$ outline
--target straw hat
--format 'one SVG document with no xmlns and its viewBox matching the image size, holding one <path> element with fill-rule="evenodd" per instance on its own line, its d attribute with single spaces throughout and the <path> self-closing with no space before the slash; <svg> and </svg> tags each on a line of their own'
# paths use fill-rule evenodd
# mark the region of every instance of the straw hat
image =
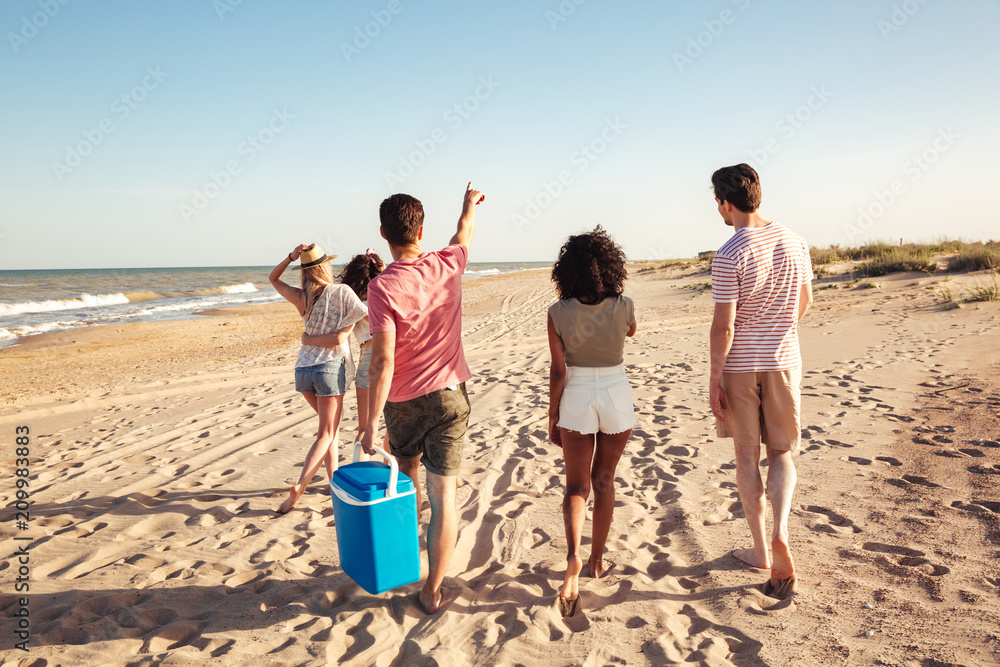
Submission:
<svg viewBox="0 0 1000 667">
<path fill-rule="evenodd" d="M 306 268 L 312 267 L 331 260 L 337 258 L 337 255 L 330 256 L 326 255 L 322 248 L 314 242 L 301 252 L 300 257 L 300 265 L 295 267 L 291 270 L 300 270 Z"/>
</svg>

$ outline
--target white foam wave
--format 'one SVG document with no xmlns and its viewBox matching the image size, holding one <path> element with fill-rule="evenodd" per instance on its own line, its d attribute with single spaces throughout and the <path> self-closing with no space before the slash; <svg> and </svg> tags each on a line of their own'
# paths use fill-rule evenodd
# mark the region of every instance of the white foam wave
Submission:
<svg viewBox="0 0 1000 667">
<path fill-rule="evenodd" d="M 224 293 L 231 294 L 256 292 L 257 290 L 253 283 L 248 282 L 237 285 L 226 286 L 219 289 Z"/>
<path fill-rule="evenodd" d="M 476 276 L 497 275 L 501 273 L 500 269 L 493 268 L 495 269 L 486 269 L 478 271 L 474 270 L 466 270 L 463 275 Z"/>
<path fill-rule="evenodd" d="M 58 322 L 49 322 L 33 326 L 22 326 L 11 329 L 6 329 L 0 328 L 0 340 L 14 339 L 69 328 L 76 326 L 74 323 L 57 321 Z"/>
<path fill-rule="evenodd" d="M 83 294 L 79 298 L 50 300 L 38 302 L 24 302 L 9 304 L 0 304 L 0 316 L 8 316 L 31 313 L 47 312 L 83 308 L 90 308 L 111 305 L 129 303 L 129 299 L 122 293 L 97 295 Z"/>
</svg>

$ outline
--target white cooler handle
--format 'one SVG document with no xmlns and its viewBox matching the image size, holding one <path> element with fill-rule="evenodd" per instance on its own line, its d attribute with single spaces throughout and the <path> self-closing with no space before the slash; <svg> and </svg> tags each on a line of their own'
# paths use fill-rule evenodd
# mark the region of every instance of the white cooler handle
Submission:
<svg viewBox="0 0 1000 667">
<path fill-rule="evenodd" d="M 376 447 L 375 451 L 386 459 L 390 468 L 390 472 L 389 485 L 386 494 L 386 498 L 391 498 L 397 496 L 398 463 L 395 459 L 380 448 Z M 360 462 L 360 456 L 362 449 L 360 440 L 356 440 L 352 460 L 353 464 Z"/>
</svg>

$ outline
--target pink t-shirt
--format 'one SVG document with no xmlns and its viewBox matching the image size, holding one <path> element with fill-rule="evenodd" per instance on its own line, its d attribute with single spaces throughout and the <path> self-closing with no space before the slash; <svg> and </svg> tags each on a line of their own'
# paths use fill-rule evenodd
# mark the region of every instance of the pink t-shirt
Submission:
<svg viewBox="0 0 1000 667">
<path fill-rule="evenodd" d="M 724 367 L 724 372 L 735 373 L 790 370 L 802 366 L 797 329 L 797 318 L 801 287 L 814 279 L 808 247 L 803 239 L 777 223 L 772 222 L 763 228 L 738 230 L 728 242 L 715 254 L 712 265 L 712 290 L 714 303 L 737 303 L 734 339 Z"/>
<path fill-rule="evenodd" d="M 437 252 L 424 253 L 417 258 L 396 260 L 369 283 L 368 290 L 368 308 L 371 333 L 395 331 L 394 371 L 388 400 L 394 402 L 410 400 L 471 379 L 471 373 L 465 359 L 461 338 L 461 318 L 462 278 L 467 262 L 467 248 L 456 243 Z"/>
</svg>

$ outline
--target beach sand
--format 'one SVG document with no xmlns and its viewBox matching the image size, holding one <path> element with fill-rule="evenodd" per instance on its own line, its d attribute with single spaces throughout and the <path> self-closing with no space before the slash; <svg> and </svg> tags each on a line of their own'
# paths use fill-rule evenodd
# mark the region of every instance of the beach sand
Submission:
<svg viewBox="0 0 1000 667">
<path fill-rule="evenodd" d="M 750 539 L 736 491 L 731 442 L 716 438 L 707 400 L 708 336 L 712 307 L 705 264 L 633 273 L 626 292 L 635 300 L 639 334 L 626 345 L 626 366 L 633 386 L 639 423 L 617 471 L 617 506 L 607 548 L 613 569 L 599 581 L 581 577 L 581 606 L 575 617 L 561 618 L 556 601 L 565 566 L 561 451 L 546 440 L 548 356 L 544 314 L 555 296 L 544 270 L 466 281 L 464 346 L 475 377 L 469 384 L 473 408 L 458 499 L 460 538 L 445 584 L 449 605 L 435 616 L 425 616 L 416 602 L 417 584 L 374 596 L 364 592 L 340 570 L 328 487 L 318 476 L 298 506 L 285 517 L 272 513 L 297 477 L 318 420 L 294 389 L 292 373 L 301 325 L 289 304 L 226 310 L 196 320 L 88 328 L 37 337 L 0 351 L 2 558 L 0 562 L 0 659 L 3 665 L 666 665 L 1000 665 L 1000 660 L 1000 303 L 943 311 L 926 288 L 943 278 L 904 273 L 877 280 L 879 287 L 816 284 L 814 308 L 801 325 L 804 365 L 801 449 L 789 537 L 800 575 L 798 595 L 781 602 L 759 592 L 768 573 L 741 565 L 729 553 Z M 15 428 L 30 427 L 30 523 L 20 531 L 15 521 Z M 30 593 L 16 593 L 17 549 L 29 544 Z M 30 639 L 27 653 L 15 648 L 21 597 L 28 597 Z M 353 389 L 347 397 L 341 443 L 350 442 L 357 427 Z"/>
</svg>

